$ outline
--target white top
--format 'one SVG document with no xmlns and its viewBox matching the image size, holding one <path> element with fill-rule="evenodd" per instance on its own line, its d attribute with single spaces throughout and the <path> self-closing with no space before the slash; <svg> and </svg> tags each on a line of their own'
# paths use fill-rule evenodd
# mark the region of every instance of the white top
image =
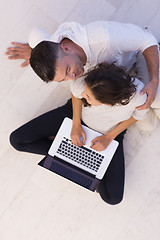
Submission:
<svg viewBox="0 0 160 240">
<path fill-rule="evenodd" d="M 138 26 L 131 24 L 122 23 L 107 21 L 98 21 L 85 25 L 81 25 L 76 22 L 66 22 L 60 25 L 54 34 L 50 36 L 50 35 L 43 30 L 39 28 L 34 29 L 31 33 L 29 39 L 29 43 L 32 48 L 36 46 L 40 42 L 43 40 L 48 40 L 60 43 L 63 38 L 67 38 L 71 40 L 82 48 L 86 54 L 87 58 L 87 63 L 85 67 L 85 70 L 96 65 L 98 63 L 105 61 L 110 64 L 115 60 L 117 65 L 124 66 L 128 71 L 132 67 L 136 60 L 136 53 L 139 51 L 143 51 L 149 47 L 154 45 L 158 45 L 156 40 L 152 34 L 147 30 L 143 29 Z"/>
<path fill-rule="evenodd" d="M 144 84 L 137 79 L 135 79 L 135 85 L 137 85 L 137 90 L 135 95 L 134 96 L 127 105 L 121 105 L 111 106 L 103 104 L 99 106 L 92 106 L 84 107 L 84 105 L 82 105 L 82 117 L 81 117 L 84 123 L 91 128 L 105 134 L 113 128 L 119 123 L 130 118 L 131 116 L 135 118 L 137 120 L 141 120 L 145 118 L 149 109 L 145 110 L 136 110 L 136 107 L 141 105 L 146 101 L 147 95 L 140 95 L 140 90 L 143 88 Z M 84 90 L 84 82 L 83 78 L 78 78 L 71 86 L 71 90 L 73 95 L 78 98 L 82 98 L 81 94 Z"/>
</svg>

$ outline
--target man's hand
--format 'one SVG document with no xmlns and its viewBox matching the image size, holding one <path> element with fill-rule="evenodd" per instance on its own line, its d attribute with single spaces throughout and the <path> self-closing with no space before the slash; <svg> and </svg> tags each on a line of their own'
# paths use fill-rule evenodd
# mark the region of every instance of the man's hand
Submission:
<svg viewBox="0 0 160 240">
<path fill-rule="evenodd" d="M 101 136 L 100 136 L 93 139 L 91 143 L 91 148 L 97 151 L 101 151 L 105 150 L 113 139 L 108 135 L 106 134 Z"/>
<path fill-rule="evenodd" d="M 148 109 L 154 100 L 156 95 L 158 85 L 157 87 L 156 83 L 155 85 L 154 82 L 150 81 L 151 82 L 147 83 L 141 91 L 140 94 L 142 94 L 142 95 L 146 93 L 147 94 L 147 98 L 146 102 L 142 105 L 138 107 L 137 106 L 137 110 L 141 110 Z"/>
<path fill-rule="evenodd" d="M 85 131 L 84 131 L 82 126 L 80 124 L 77 128 L 77 126 L 72 126 L 71 135 L 72 143 L 78 146 L 82 146 L 84 145 L 86 140 L 86 136 Z"/>
<path fill-rule="evenodd" d="M 29 61 L 31 53 L 32 48 L 30 47 L 28 43 L 26 44 L 24 44 L 12 42 L 13 47 L 11 47 L 7 48 L 7 52 L 4 54 L 9 55 L 8 58 L 9 59 L 25 59 L 25 63 L 24 61 L 21 65 L 21 67 L 24 67 L 28 65 L 29 63 Z"/>
</svg>

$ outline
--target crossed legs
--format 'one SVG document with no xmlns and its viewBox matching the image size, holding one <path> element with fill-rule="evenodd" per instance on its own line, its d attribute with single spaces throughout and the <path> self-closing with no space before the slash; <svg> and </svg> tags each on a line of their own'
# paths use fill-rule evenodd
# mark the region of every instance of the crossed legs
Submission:
<svg viewBox="0 0 160 240">
<path fill-rule="evenodd" d="M 46 113 L 36 118 L 25 124 L 10 134 L 10 139 L 11 145 L 18 151 L 28 152 L 37 154 L 46 155 L 52 143 L 49 137 L 56 135 L 63 120 L 66 117 L 72 118 L 72 103 L 70 99 L 65 106 L 63 106 Z M 124 165 L 123 142 L 123 138 L 124 132 L 117 137 L 119 145 L 115 154 L 107 170 L 107 171 L 100 184 L 98 190 L 101 197 L 104 201 L 110 204 L 117 204 L 121 201 L 123 197 L 124 179 Z"/>
<path fill-rule="evenodd" d="M 72 118 L 72 104 L 70 99 L 64 106 L 58 108 L 48 112 L 36 118 L 25 124 L 10 134 L 10 142 L 13 147 L 17 150 L 20 151 L 33 153 L 37 154 L 46 155 L 52 143 L 52 140 L 48 137 L 54 136 L 56 135 L 61 124 L 64 118 L 67 117 Z"/>
</svg>

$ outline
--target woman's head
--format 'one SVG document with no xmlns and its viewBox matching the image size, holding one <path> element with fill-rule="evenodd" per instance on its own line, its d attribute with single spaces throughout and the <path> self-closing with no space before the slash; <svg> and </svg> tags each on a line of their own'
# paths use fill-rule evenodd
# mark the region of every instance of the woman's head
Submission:
<svg viewBox="0 0 160 240">
<path fill-rule="evenodd" d="M 133 78 L 128 75 L 125 70 L 121 67 L 117 67 L 114 63 L 110 64 L 105 63 L 101 63 L 96 66 L 96 67 L 86 74 L 85 79 L 85 89 L 83 93 L 82 92 L 82 97 L 85 98 L 90 105 L 97 106 L 103 103 L 104 104 L 112 105 L 113 106 L 118 104 L 120 105 L 124 105 L 128 104 L 131 98 L 135 92 L 136 91 L 136 87 L 133 83 Z"/>
</svg>

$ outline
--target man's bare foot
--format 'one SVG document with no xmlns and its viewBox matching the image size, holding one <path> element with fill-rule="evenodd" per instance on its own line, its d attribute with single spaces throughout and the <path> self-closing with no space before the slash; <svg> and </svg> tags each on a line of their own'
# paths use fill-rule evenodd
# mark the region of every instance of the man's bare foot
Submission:
<svg viewBox="0 0 160 240">
<path fill-rule="evenodd" d="M 6 55 L 10 55 L 8 57 L 8 59 L 25 59 L 25 63 L 24 61 L 21 65 L 21 67 L 24 67 L 28 65 L 29 63 L 29 61 L 31 53 L 32 48 L 30 47 L 28 43 L 24 44 L 20 43 L 12 42 L 13 47 L 9 47 L 5 53 Z"/>
</svg>

